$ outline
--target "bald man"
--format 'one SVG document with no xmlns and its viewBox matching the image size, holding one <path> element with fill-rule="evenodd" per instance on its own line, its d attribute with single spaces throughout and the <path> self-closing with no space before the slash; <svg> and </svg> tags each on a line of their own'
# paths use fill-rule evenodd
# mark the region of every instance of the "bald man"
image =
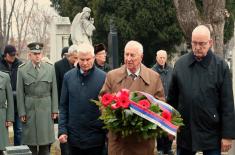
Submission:
<svg viewBox="0 0 235 155">
<path fill-rule="evenodd" d="M 173 70 L 171 66 L 167 64 L 167 52 L 164 50 L 160 50 L 156 52 L 156 64 L 151 68 L 155 71 L 160 75 L 164 90 L 165 98 L 167 98 L 169 85 L 171 78 L 172 74 L 172 70 Z M 158 155 L 161 155 L 165 154 L 169 155 L 173 155 L 173 153 L 171 149 L 172 144 L 172 140 L 169 139 L 168 136 L 157 137 L 157 145 Z"/>
<path fill-rule="evenodd" d="M 211 49 L 213 43 L 208 27 L 201 25 L 195 28 L 192 33 L 192 38 L 191 42 L 192 46 L 192 52 L 186 54 L 177 61 L 173 70 L 172 79 L 169 90 L 167 99 L 168 103 L 174 106 L 181 114 L 184 121 L 184 126 L 180 128 L 177 137 L 177 155 L 193 155 L 198 151 L 202 151 L 204 155 L 221 155 L 221 151 L 228 151 L 231 147 L 232 139 L 235 139 L 235 121 L 234 106 L 232 86 L 231 78 L 229 68 L 225 61 L 214 54 Z"/>
</svg>

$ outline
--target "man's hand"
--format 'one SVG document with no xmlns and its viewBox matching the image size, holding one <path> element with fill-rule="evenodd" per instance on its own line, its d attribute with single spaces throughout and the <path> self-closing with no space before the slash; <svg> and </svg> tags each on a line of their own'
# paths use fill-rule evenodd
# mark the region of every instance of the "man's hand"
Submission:
<svg viewBox="0 0 235 155">
<path fill-rule="evenodd" d="M 221 142 L 221 151 L 224 152 L 228 152 L 229 150 L 230 148 L 231 150 L 232 144 L 232 140 L 230 139 L 222 139 Z"/>
<path fill-rule="evenodd" d="M 63 134 L 59 136 L 59 139 L 60 143 L 66 143 L 67 141 L 68 136 L 65 134 Z"/>
<path fill-rule="evenodd" d="M 20 119 L 22 123 L 26 123 L 27 119 L 26 115 L 22 116 L 20 116 Z"/>
<path fill-rule="evenodd" d="M 12 122 L 10 121 L 6 121 L 5 124 L 6 127 L 12 126 Z"/>
<path fill-rule="evenodd" d="M 175 139 L 175 136 L 170 134 L 168 134 L 168 139 L 172 141 Z"/>
<path fill-rule="evenodd" d="M 52 113 L 51 116 L 54 121 L 58 116 L 58 113 Z"/>
</svg>

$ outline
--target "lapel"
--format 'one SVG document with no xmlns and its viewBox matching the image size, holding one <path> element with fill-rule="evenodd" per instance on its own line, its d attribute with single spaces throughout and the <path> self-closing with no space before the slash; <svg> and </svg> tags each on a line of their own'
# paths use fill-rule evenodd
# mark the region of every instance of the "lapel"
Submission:
<svg viewBox="0 0 235 155">
<path fill-rule="evenodd" d="M 35 79 L 37 79 L 37 74 L 35 69 L 31 61 L 29 62 L 28 63 L 29 68 L 28 66 L 27 70 L 27 74 L 34 78 Z"/>
</svg>

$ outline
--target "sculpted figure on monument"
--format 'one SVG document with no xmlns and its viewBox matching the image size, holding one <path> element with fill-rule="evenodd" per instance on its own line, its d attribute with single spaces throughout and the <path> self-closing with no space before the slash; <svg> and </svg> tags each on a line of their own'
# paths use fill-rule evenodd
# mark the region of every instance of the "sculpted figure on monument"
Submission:
<svg viewBox="0 0 235 155">
<path fill-rule="evenodd" d="M 71 28 L 71 37 L 73 44 L 79 45 L 80 44 L 84 43 L 88 43 L 92 44 L 92 38 L 93 32 L 95 29 L 94 23 L 94 19 L 92 18 L 90 18 L 91 9 L 87 7 L 84 7 L 82 11 L 83 12 L 78 13 L 75 17 L 72 23 Z"/>
</svg>

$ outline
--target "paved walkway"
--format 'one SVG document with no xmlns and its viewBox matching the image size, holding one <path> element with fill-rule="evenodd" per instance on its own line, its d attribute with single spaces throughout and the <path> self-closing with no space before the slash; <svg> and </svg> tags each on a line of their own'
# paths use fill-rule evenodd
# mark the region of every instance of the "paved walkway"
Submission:
<svg viewBox="0 0 235 155">
<path fill-rule="evenodd" d="M 55 128 L 55 133 L 56 139 L 55 143 L 53 143 L 51 150 L 51 155 L 61 155 L 60 153 L 60 149 L 59 142 L 57 138 L 58 132 L 58 125 L 56 124 L 54 128 Z M 10 143 L 13 144 L 13 130 L 11 126 L 9 130 L 10 132 Z M 175 152 L 176 144 L 174 140 L 173 145 L 172 147 L 174 152 Z M 227 151 L 226 153 L 222 153 L 222 155 L 228 155 Z M 198 152 L 200 153 L 195 154 L 198 155 L 202 155 L 202 153 Z"/>
</svg>

